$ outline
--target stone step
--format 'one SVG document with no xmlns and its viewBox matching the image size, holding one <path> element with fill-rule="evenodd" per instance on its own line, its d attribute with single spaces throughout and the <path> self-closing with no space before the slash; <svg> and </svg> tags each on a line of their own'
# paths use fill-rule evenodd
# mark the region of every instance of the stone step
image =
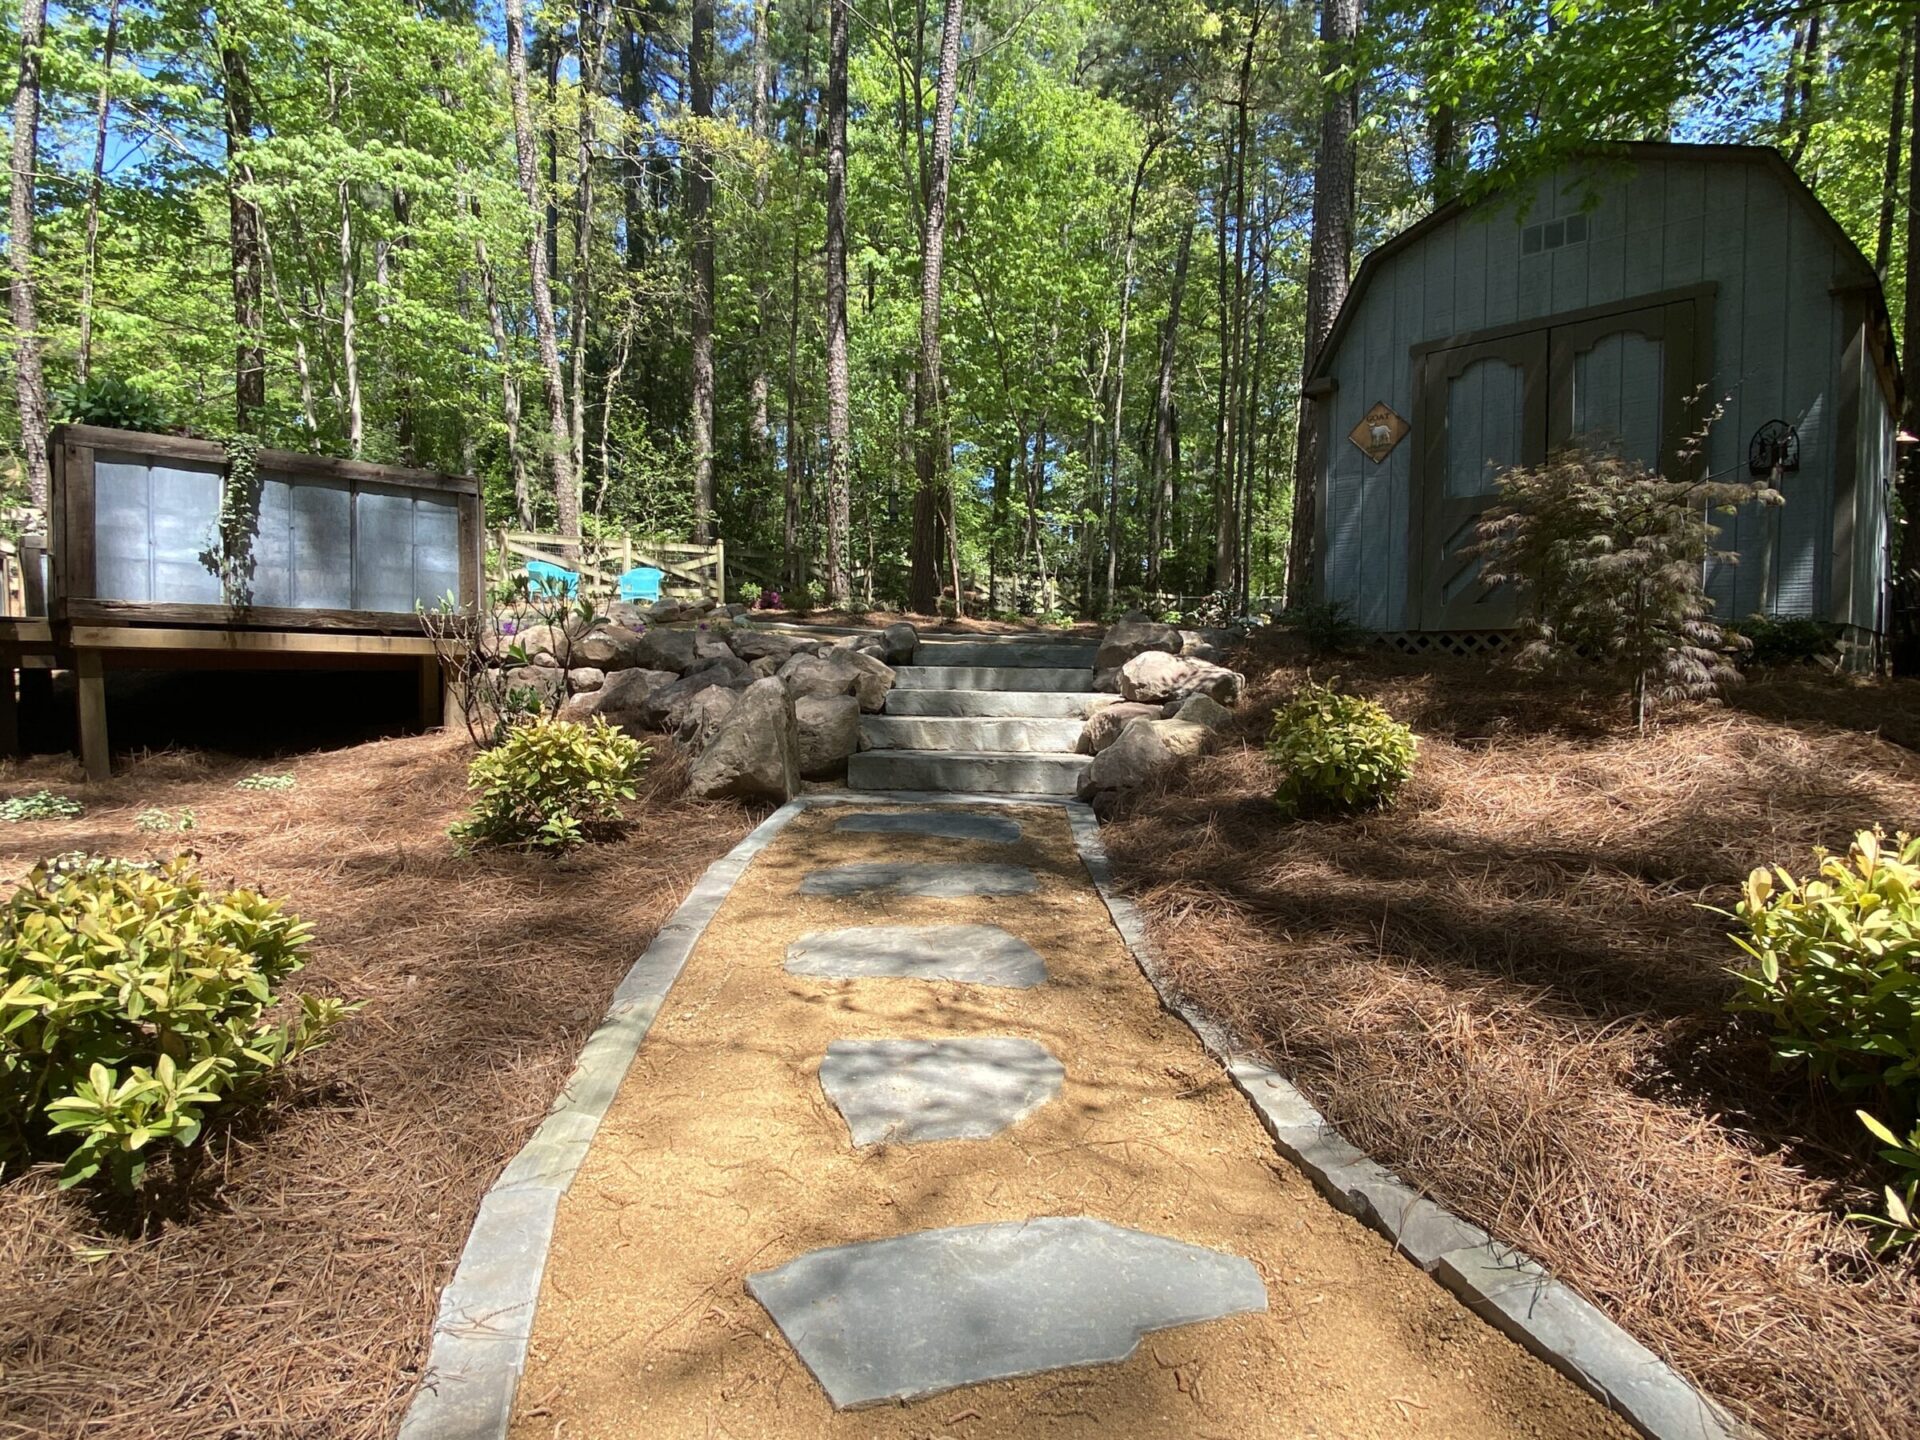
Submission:
<svg viewBox="0 0 1920 1440">
<path fill-rule="evenodd" d="M 918 790 L 942 792 L 1011 794 L 1073 794 L 1091 756 L 1062 755 L 874 750 L 857 753 L 849 758 L 848 786 L 856 790 Z"/>
<path fill-rule="evenodd" d="M 1110 702 L 1118 697 L 1089 691 L 1073 692 L 904 689 L 896 687 L 888 692 L 883 713 L 890 716 L 1059 719 L 1083 720 L 1097 702 Z"/>
<path fill-rule="evenodd" d="M 878 715 L 861 717 L 862 747 L 873 750 L 895 750 L 1042 753 L 1073 753 L 1085 724 L 1077 719 L 910 717 Z"/>
<path fill-rule="evenodd" d="M 971 666 L 1037 668 L 1093 668 L 1098 646 L 1044 641 L 1008 640 L 961 640 L 921 639 L 916 648 L 912 663 L 922 666 Z"/>
<path fill-rule="evenodd" d="M 1029 666 L 908 665 L 895 668 L 895 687 L 903 689 L 1028 692 L 1087 692 L 1092 690 L 1093 672 L 1091 668 L 1064 668 Z"/>
</svg>

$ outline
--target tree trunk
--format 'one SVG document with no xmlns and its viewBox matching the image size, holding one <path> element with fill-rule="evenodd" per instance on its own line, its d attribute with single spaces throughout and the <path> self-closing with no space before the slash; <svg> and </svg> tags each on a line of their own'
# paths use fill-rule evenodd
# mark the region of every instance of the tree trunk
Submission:
<svg viewBox="0 0 1920 1440">
<path fill-rule="evenodd" d="M 1159 589 L 1166 525 L 1171 504 L 1170 489 L 1175 451 L 1176 415 L 1174 401 L 1175 368 L 1180 314 L 1198 213 L 1193 214 L 1183 231 L 1170 290 L 1168 316 L 1161 332 L 1148 527 L 1148 555 L 1146 585 L 1150 593 Z"/>
<path fill-rule="evenodd" d="M 359 380 L 356 327 L 356 280 L 352 242 L 349 183 L 343 179 L 337 184 L 340 218 L 337 249 L 340 273 L 342 358 L 346 382 L 346 390 L 349 452 L 353 458 L 360 458 L 363 449 L 364 429 L 362 395 Z"/>
<path fill-rule="evenodd" d="M 562 380 L 547 254 L 545 215 L 539 191 L 536 147 L 530 114 L 523 0 L 505 0 L 510 85 L 519 183 L 532 221 L 528 247 L 530 286 L 549 420 L 549 462 L 555 501 L 557 530 L 564 540 L 563 555 L 577 560 L 580 531 L 580 497 L 572 465 L 572 442 Z"/>
<path fill-rule="evenodd" d="M 606 34 L 610 19 L 611 0 L 581 0 L 578 30 L 578 56 L 581 108 L 577 137 L 573 272 L 569 290 L 572 455 L 574 469 L 582 486 L 586 484 L 586 394 L 588 387 L 588 316 L 591 305 L 591 233 L 593 224 L 595 133 L 594 102 L 598 94 Z"/>
<path fill-rule="evenodd" d="M 1920 15 L 1913 22 L 1908 81 L 1910 112 L 1908 118 L 1907 228 L 1906 235 L 1908 278 L 1905 293 L 1901 348 L 1904 401 L 1901 429 L 1908 434 L 1920 434 L 1920 281 L 1916 257 L 1920 257 Z M 1908 445 L 1899 448 L 1899 499 L 1904 516 L 1893 583 L 1892 656 L 1895 672 L 1904 675 L 1920 674 L 1920 446 Z"/>
<path fill-rule="evenodd" d="M 1306 321 L 1303 343 L 1302 378 L 1311 372 L 1347 292 L 1354 226 L 1354 131 L 1356 127 L 1357 83 L 1329 96 L 1323 116 L 1315 170 Z M 1316 472 L 1320 464 L 1315 403 L 1302 397 L 1296 437 L 1295 486 L 1285 595 L 1289 605 L 1308 602 L 1315 590 Z M 1359 26 L 1360 0 L 1323 0 L 1320 35 L 1323 73 L 1347 62 Z"/>
<path fill-rule="evenodd" d="M 94 284 L 97 265 L 99 218 L 111 104 L 111 77 L 117 41 L 120 5 L 119 0 L 110 0 L 107 25 L 103 46 L 102 75 L 96 111 L 95 146 L 86 207 L 84 260 L 78 336 L 77 379 L 84 386 L 90 374 Z"/>
<path fill-rule="evenodd" d="M 945 0 L 933 132 L 928 162 L 926 207 L 922 241 L 920 359 L 916 378 L 914 410 L 916 489 L 912 538 L 908 607 L 922 614 L 936 611 L 939 588 L 937 518 L 940 508 L 939 492 L 948 484 L 949 444 L 942 387 L 940 325 L 945 216 L 948 194 L 953 119 L 957 98 L 962 0 Z"/>
<path fill-rule="evenodd" d="M 715 246 L 711 210 L 711 154 L 704 128 L 712 117 L 714 0 L 692 0 L 688 68 L 691 114 L 696 131 L 687 147 L 687 211 L 691 244 L 692 416 L 694 512 L 696 538 L 709 541 L 713 534 L 714 486 L 713 422 L 715 401 L 712 341 L 715 276 Z"/>
<path fill-rule="evenodd" d="M 1882 198 L 1879 213 L 1874 263 L 1877 272 L 1884 283 L 1888 273 L 1901 170 L 1903 126 L 1906 117 L 1908 72 L 1912 65 L 1912 37 L 1903 34 L 1898 65 L 1895 72 L 1885 160 Z"/>
<path fill-rule="evenodd" d="M 826 583 L 829 605 L 846 609 L 851 601 L 849 569 L 851 444 L 848 345 L 846 227 L 847 131 L 850 0 L 830 0 L 829 64 L 826 101 L 827 139 L 826 256 L 827 333 L 826 350 L 828 406 L 828 505 L 826 551 Z"/>
<path fill-rule="evenodd" d="M 1151 159 L 1161 140 L 1156 134 L 1144 145 L 1130 191 L 1123 247 L 1122 304 L 1112 407 L 1110 457 L 1111 473 L 1107 530 L 1107 549 L 1104 591 L 1107 608 L 1112 609 L 1117 581 L 1118 557 L 1121 540 L 1121 456 L 1123 448 L 1123 411 L 1133 282 L 1138 203 Z"/>
<path fill-rule="evenodd" d="M 532 499 L 520 436 L 522 404 L 518 377 L 514 373 L 510 342 L 498 296 L 494 273 L 484 240 L 476 236 L 475 253 L 491 335 L 501 368 L 503 415 L 517 524 L 523 530 L 532 530 L 534 522 Z"/>
<path fill-rule="evenodd" d="M 223 43 L 220 56 L 224 85 L 224 126 L 227 188 L 229 203 L 231 278 L 236 334 L 235 359 L 235 400 L 236 430 L 251 434 L 265 405 L 265 346 L 262 310 L 263 276 L 258 210 L 246 192 L 252 178 L 245 152 L 254 130 L 251 87 L 245 51 L 236 43 Z"/>
<path fill-rule="evenodd" d="M 749 391 L 749 445 L 755 473 L 767 476 L 771 468 L 768 355 L 770 327 L 767 316 L 768 274 L 756 247 L 751 273 L 754 344 Z M 760 0 L 755 4 L 752 37 L 752 90 L 748 128 L 760 148 L 755 157 L 754 214 L 764 215 L 768 204 L 770 167 L 766 164 L 765 146 L 769 138 L 771 94 L 770 35 L 775 0 Z"/>
<path fill-rule="evenodd" d="M 33 268 L 37 142 L 46 7 L 45 0 L 23 0 L 20 13 L 19 66 L 12 110 L 13 136 L 10 179 L 10 217 L 11 317 L 15 334 L 15 377 L 27 483 L 32 504 L 46 517 L 50 482 L 47 444 L 48 406 L 41 357 Z"/>
</svg>

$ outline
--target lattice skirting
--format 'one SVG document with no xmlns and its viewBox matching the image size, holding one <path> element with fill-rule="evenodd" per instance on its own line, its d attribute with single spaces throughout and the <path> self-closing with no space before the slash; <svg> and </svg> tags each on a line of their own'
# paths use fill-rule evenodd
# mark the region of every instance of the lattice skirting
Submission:
<svg viewBox="0 0 1920 1440">
<path fill-rule="evenodd" d="M 1505 630 L 1476 631 L 1391 632 L 1381 633 L 1373 637 L 1375 644 L 1402 654 L 1418 656 L 1443 655 L 1462 657 L 1490 657 L 1502 654 L 1514 644 L 1514 632 Z"/>
</svg>

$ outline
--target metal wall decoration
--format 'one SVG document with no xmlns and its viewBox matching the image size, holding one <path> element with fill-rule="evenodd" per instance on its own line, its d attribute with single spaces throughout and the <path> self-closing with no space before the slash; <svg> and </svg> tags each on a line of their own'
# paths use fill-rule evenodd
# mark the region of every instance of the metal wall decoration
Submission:
<svg viewBox="0 0 1920 1440">
<path fill-rule="evenodd" d="M 1749 445 L 1749 471 L 1752 476 L 1761 477 L 1799 470 L 1800 448 L 1796 429 L 1785 421 L 1776 419 L 1766 423 L 1755 432 Z"/>
<path fill-rule="evenodd" d="M 1349 434 L 1350 440 L 1377 465 L 1383 463 L 1410 430 L 1409 423 L 1383 402 L 1376 402 Z"/>
</svg>

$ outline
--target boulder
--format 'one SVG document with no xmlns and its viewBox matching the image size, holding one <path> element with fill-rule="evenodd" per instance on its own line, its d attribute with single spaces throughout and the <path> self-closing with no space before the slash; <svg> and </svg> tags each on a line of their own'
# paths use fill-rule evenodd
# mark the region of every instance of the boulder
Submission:
<svg viewBox="0 0 1920 1440">
<path fill-rule="evenodd" d="M 783 681 L 775 676 L 749 685 L 720 721 L 690 770 L 689 791 L 697 797 L 787 801 L 799 789 L 800 779 L 793 706 Z"/>
<path fill-rule="evenodd" d="M 693 605 L 682 600 L 662 597 L 648 608 L 647 619 L 651 625 L 668 625 L 697 619 L 703 612 Z"/>
<path fill-rule="evenodd" d="M 1159 707 L 1131 702 L 1120 701 L 1102 708 L 1089 719 L 1081 733 L 1076 748 L 1080 754 L 1097 755 L 1116 740 L 1129 722 L 1135 719 L 1159 718 L 1161 712 Z"/>
<path fill-rule="evenodd" d="M 554 665 L 531 664 L 514 668 L 506 672 L 506 683 L 509 693 L 515 689 L 534 689 L 544 707 L 567 694 L 566 672 Z"/>
<path fill-rule="evenodd" d="M 1206 694 L 1196 694 L 1181 700 L 1167 702 L 1163 712 L 1165 718 L 1203 725 L 1213 731 L 1221 730 L 1231 722 L 1231 712 Z"/>
<path fill-rule="evenodd" d="M 803 648 L 811 650 L 813 642 L 800 640 L 780 633 L 748 629 L 735 629 L 727 639 L 734 654 L 743 660 L 750 662 L 771 657 L 782 663 Z"/>
<path fill-rule="evenodd" d="M 1244 680 L 1238 673 L 1203 660 L 1179 657 L 1160 651 L 1146 651 L 1132 658 L 1121 669 L 1118 680 L 1120 693 L 1127 700 L 1151 704 L 1162 704 L 1174 700 L 1184 700 L 1193 694 L 1203 694 L 1224 705 L 1237 703 Z"/>
<path fill-rule="evenodd" d="M 1133 790 L 1153 779 L 1172 764 L 1177 757 L 1172 748 L 1153 728 L 1154 721 L 1136 716 L 1122 730 L 1118 737 L 1098 754 L 1082 776 L 1077 790 L 1081 799 L 1091 799 L 1104 792 Z"/>
<path fill-rule="evenodd" d="M 649 692 L 639 709 L 639 722 L 647 729 L 672 730 L 685 713 L 681 703 L 701 691 L 716 686 L 732 690 L 742 690 L 753 680 L 750 674 L 734 676 L 724 669 L 717 666 L 691 672 Z"/>
<path fill-rule="evenodd" d="M 852 695 L 820 696 L 808 695 L 794 701 L 794 708 L 800 772 L 805 778 L 831 778 L 844 773 L 847 759 L 859 748 L 861 705 Z"/>
<path fill-rule="evenodd" d="M 1145 722 L 1176 757 L 1187 757 L 1203 753 L 1214 737 L 1214 731 L 1204 724 L 1180 719 L 1155 719 Z"/>
<path fill-rule="evenodd" d="M 637 630 L 649 622 L 650 606 L 642 606 L 624 601 L 618 601 L 609 605 L 607 613 L 610 621 L 614 624 Z"/>
<path fill-rule="evenodd" d="M 576 665 L 591 666 L 604 670 L 621 670 L 642 666 L 645 652 L 645 638 L 640 632 L 622 625 L 607 625 L 587 634 L 575 643 L 572 659 Z"/>
<path fill-rule="evenodd" d="M 1123 620 L 1108 628 L 1096 654 L 1095 671 L 1118 670 L 1137 655 L 1151 651 L 1178 654 L 1181 647 L 1181 633 L 1173 627 L 1144 620 Z"/>
<path fill-rule="evenodd" d="M 599 668 L 584 665 L 575 667 L 567 672 L 566 677 L 568 688 L 574 694 L 596 691 L 602 688 L 605 680 L 605 672 Z"/>
<path fill-rule="evenodd" d="M 598 696 L 596 692 L 579 692 L 570 696 L 557 713 L 557 720 L 584 724 L 593 718 L 596 712 L 596 703 Z"/>
<path fill-rule="evenodd" d="M 1201 627 L 1196 629 L 1181 629 L 1179 633 L 1181 644 L 1177 653 L 1186 658 L 1194 658 L 1223 665 L 1228 650 L 1235 642 L 1236 637 L 1233 631 L 1218 627 Z"/>
<path fill-rule="evenodd" d="M 886 643 L 880 636 L 871 634 L 859 634 L 837 638 L 832 643 L 830 649 L 836 651 L 845 651 L 867 655 L 886 663 Z"/>
<path fill-rule="evenodd" d="M 699 662 L 696 631 L 651 627 L 638 633 L 639 646 L 636 664 L 642 668 L 672 671 L 676 674 L 684 674 Z"/>
<path fill-rule="evenodd" d="M 852 695 L 858 699 L 862 710 L 871 713 L 881 710 L 894 678 L 892 669 L 877 659 L 860 651 L 835 647 L 820 655 L 795 655 L 780 668 L 779 675 L 795 700 L 807 695 L 821 696 Z"/>
<path fill-rule="evenodd" d="M 597 715 L 631 734 L 638 734 L 650 727 L 645 712 L 650 695 L 677 679 L 672 671 L 645 669 L 629 669 L 611 673 L 598 690 L 572 696 L 562 713 L 564 718 L 582 720 Z"/>
<path fill-rule="evenodd" d="M 740 693 L 721 685 L 711 685 L 676 700 L 669 710 L 668 727 L 678 741 L 697 751 L 705 747 L 721 722 L 737 703 Z"/>
<path fill-rule="evenodd" d="M 692 674 L 719 671 L 726 677 L 726 682 L 740 688 L 755 678 L 749 665 L 730 651 L 722 647 L 715 652 L 701 658 L 687 673 Z"/>
<path fill-rule="evenodd" d="M 749 667 L 750 672 L 755 679 L 777 675 L 783 663 L 781 658 L 769 655 L 754 660 Z"/>
<path fill-rule="evenodd" d="M 520 647 L 530 663 L 555 665 L 562 656 L 567 656 L 571 646 L 577 646 L 580 634 L 579 627 L 571 625 L 560 627 L 538 624 L 530 624 L 503 638 L 503 648 Z"/>
<path fill-rule="evenodd" d="M 911 663 L 918 641 L 917 630 L 910 623 L 896 622 L 885 627 L 881 634 L 885 652 L 881 658 L 890 665 L 897 666 Z"/>
<path fill-rule="evenodd" d="M 730 647 L 726 635 L 703 624 L 693 632 L 696 660 L 709 661 L 723 658 L 736 661 L 740 659 Z"/>
</svg>

